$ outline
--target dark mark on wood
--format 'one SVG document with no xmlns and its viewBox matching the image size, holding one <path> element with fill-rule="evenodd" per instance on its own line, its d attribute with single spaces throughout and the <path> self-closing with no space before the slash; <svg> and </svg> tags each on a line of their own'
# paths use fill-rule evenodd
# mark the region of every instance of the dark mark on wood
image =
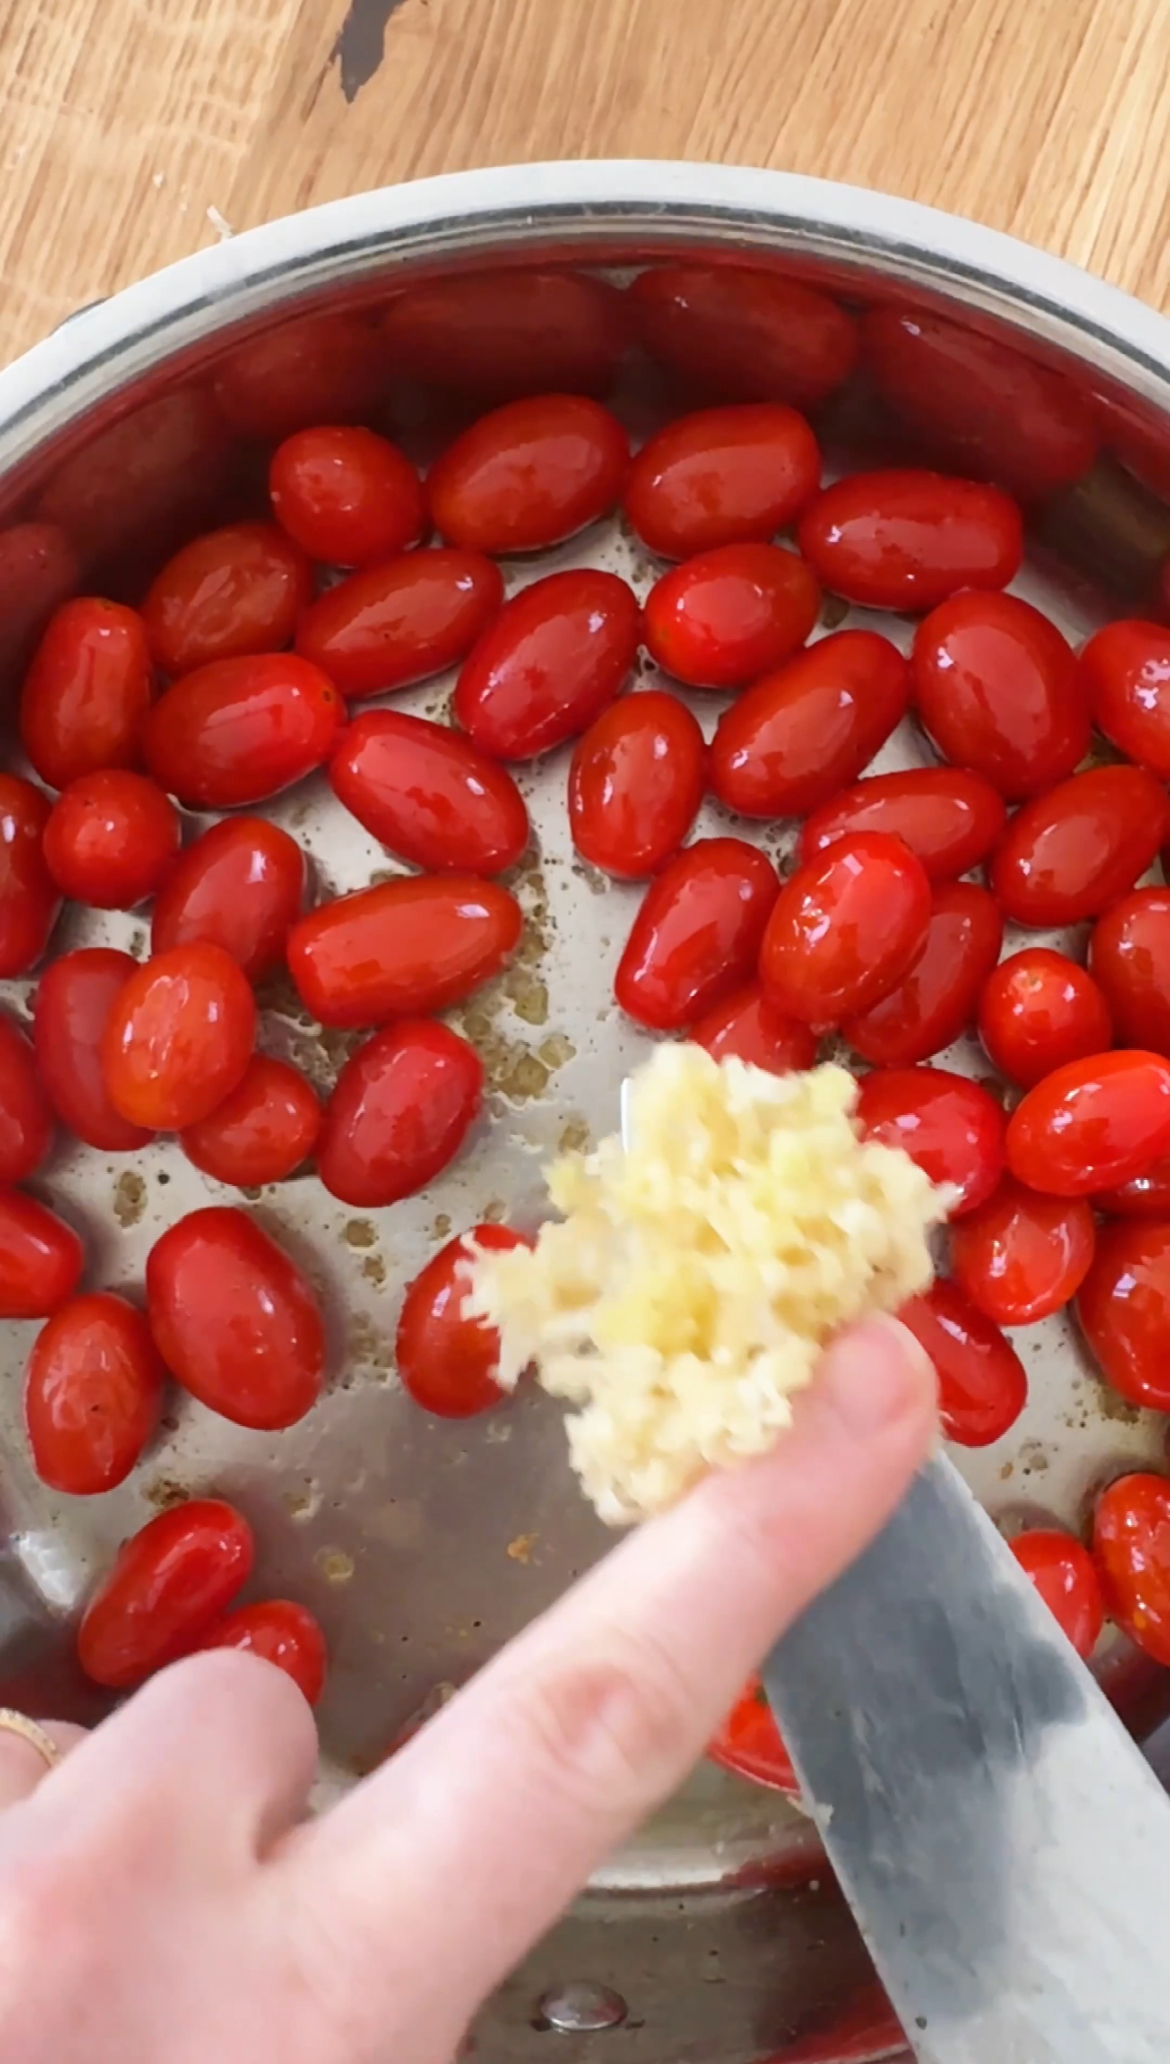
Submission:
<svg viewBox="0 0 1170 2064">
<path fill-rule="evenodd" d="M 350 0 L 348 11 L 330 55 L 330 60 L 338 65 L 342 92 L 347 102 L 352 103 L 361 89 L 374 77 L 383 61 L 386 29 L 393 14 L 405 0 Z"/>
</svg>

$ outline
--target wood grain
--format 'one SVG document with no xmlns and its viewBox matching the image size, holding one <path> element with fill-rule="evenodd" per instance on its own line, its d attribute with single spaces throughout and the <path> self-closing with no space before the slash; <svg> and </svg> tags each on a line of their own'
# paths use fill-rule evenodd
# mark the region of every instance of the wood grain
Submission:
<svg viewBox="0 0 1170 2064">
<path fill-rule="evenodd" d="M 1170 305 L 1170 93 L 1170 10 L 1164 0 L 896 0 L 352 0 L 268 0 L 41 0 L 0 0 L 0 356 L 21 350 L 73 309 L 215 239 L 218 217 L 235 229 L 364 188 L 450 169 L 545 158 L 600 156 L 684 157 L 782 167 L 882 188 L 964 213 L 1054 249 L 1163 306 Z"/>
</svg>

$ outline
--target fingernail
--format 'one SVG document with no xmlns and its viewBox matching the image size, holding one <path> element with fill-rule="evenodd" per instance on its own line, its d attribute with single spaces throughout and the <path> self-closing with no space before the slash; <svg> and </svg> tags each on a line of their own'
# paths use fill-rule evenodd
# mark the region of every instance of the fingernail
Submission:
<svg viewBox="0 0 1170 2064">
<path fill-rule="evenodd" d="M 938 1384 L 933 1364 L 917 1340 L 896 1318 L 877 1314 L 840 1334 L 826 1351 L 813 1391 L 820 1404 L 830 1406 L 856 1437 L 871 1437 L 907 1417 L 934 1408 Z"/>
</svg>

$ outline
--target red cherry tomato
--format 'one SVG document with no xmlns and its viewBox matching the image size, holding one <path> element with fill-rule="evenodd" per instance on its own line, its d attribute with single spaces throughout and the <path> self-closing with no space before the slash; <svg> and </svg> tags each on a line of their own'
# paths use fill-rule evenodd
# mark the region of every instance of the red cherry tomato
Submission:
<svg viewBox="0 0 1170 2064">
<path fill-rule="evenodd" d="M 454 718 L 482 749 L 498 758 L 514 760 L 536 757 L 584 731 L 618 695 L 634 662 L 641 618 L 634 593 L 623 580 L 608 572 L 583 569 L 545 576 L 514 596 L 480 638 L 460 671 L 453 701 Z"/>
<path fill-rule="evenodd" d="M 736 401 L 776 401 L 812 408 L 843 384 L 856 361 L 858 342 L 854 320 L 824 293 L 774 272 L 746 267 L 683 265 L 644 270 L 628 289 L 627 300 L 635 331 L 649 354 L 699 392 Z"/>
<path fill-rule="evenodd" d="M 1090 747 L 1089 704 L 1072 649 L 1054 625 L 1033 606 L 1013 595 L 968 592 L 954 596 L 930 613 L 916 630 L 911 662 L 915 702 L 922 724 L 946 760 L 980 774 L 1011 801 L 1039 793 L 1071 775 Z"/>
<path fill-rule="evenodd" d="M 1141 1219 L 1170 1219 L 1170 1156 L 1155 1162 L 1140 1175 L 1121 1185 L 1094 1195 L 1092 1201 L 1096 1209 L 1110 1216 Z"/>
<path fill-rule="evenodd" d="M 992 891 L 1005 914 L 1019 923 L 1037 928 L 1078 922 L 1098 915 L 1129 889 L 1152 862 L 1170 824 L 1170 808 L 1165 789 L 1148 774 L 1135 767 L 1112 765 L 1088 770 L 1025 803 L 1012 819 L 991 863 L 989 878 Z"/>
<path fill-rule="evenodd" d="M 676 1030 L 691 1025 L 728 998 L 754 974 L 764 930 L 780 889 L 772 862 L 756 848 L 735 838 L 708 838 L 683 849 L 650 886 L 637 913 L 617 969 L 613 990 L 620 1007 L 637 1022 L 654 1030 Z"/>
<path fill-rule="evenodd" d="M 118 1296 L 103 1292 L 75 1298 L 58 1310 L 39 1333 L 27 1366 L 24 1411 L 34 1466 L 40 1479 L 56 1490 L 77 1496 L 95 1495 L 114 1488 L 128 1477 L 157 1426 L 166 1372 L 143 1314 Z"/>
<path fill-rule="evenodd" d="M 693 686 L 717 689 L 735 688 L 783 662 L 803 645 L 817 619 L 821 594 L 809 569 L 796 555 L 768 543 L 749 542 L 718 547 L 669 570 L 654 585 L 645 604 L 644 639 L 651 656 L 671 675 Z"/>
<path fill-rule="evenodd" d="M 43 835 L 50 816 L 50 801 L 39 788 L 17 776 L 0 773 L 0 980 L 25 974 L 43 955 L 61 906 L 61 895 L 46 866 L 43 849 Z"/>
<path fill-rule="evenodd" d="M 1037 1529 L 1021 1534 L 1009 1543 L 1011 1551 L 1081 1658 L 1087 1661 L 1097 1643 L 1104 1620 L 1104 1603 L 1099 1576 L 1089 1551 L 1073 1536 L 1058 1529 Z"/>
<path fill-rule="evenodd" d="M 175 948 L 135 969 L 113 1001 L 101 1047 L 105 1086 L 115 1109 L 130 1122 L 156 1131 L 186 1128 L 209 1116 L 242 1080 L 251 1057 L 256 1023 L 256 1005 L 246 978 L 236 962 L 219 946 L 199 942 Z"/>
<path fill-rule="evenodd" d="M 622 880 L 652 876 L 676 852 L 691 827 L 703 797 L 706 749 L 698 722 L 680 701 L 664 692 L 648 691 L 623 697 L 601 713 L 575 747 L 568 778 L 569 820 L 574 846 L 587 861 Z"/>
<path fill-rule="evenodd" d="M 1093 1550 L 1102 1585 L 1106 1612 L 1141 1649 L 1163 1667 L 1170 1666 L 1170 1480 L 1151 1473 L 1136 1472 L 1114 1481 L 1099 1499 L 1094 1514 Z"/>
<path fill-rule="evenodd" d="M 254 1053 L 240 1082 L 206 1118 L 182 1130 L 179 1137 L 183 1152 L 196 1167 L 222 1183 L 249 1188 L 282 1181 L 303 1164 L 314 1151 L 322 1124 L 321 1103 L 311 1085 L 297 1069 L 281 1060 Z"/>
<path fill-rule="evenodd" d="M 950 880 L 971 870 L 985 858 L 1004 830 L 1006 812 L 1000 794 L 979 776 L 967 771 L 942 767 L 923 767 L 863 779 L 815 811 L 802 828 L 798 852 L 804 863 L 840 838 L 860 832 L 876 832 L 899 838 L 918 859 L 932 882 Z"/>
<path fill-rule="evenodd" d="M 1028 1089 L 1059 1066 L 1105 1050 L 1112 1044 L 1112 1026 L 1105 998 L 1092 976 L 1062 953 L 1040 947 L 1026 949 L 1005 959 L 989 974 L 979 1002 L 978 1029 L 984 1048 L 994 1065 L 1015 1084 Z"/>
<path fill-rule="evenodd" d="M 84 1267 L 84 1252 L 77 1234 L 44 1205 L 16 1188 L 0 1190 L 0 1319 L 48 1318 L 75 1293 Z"/>
<path fill-rule="evenodd" d="M 1135 890 L 1111 906 L 1097 921 L 1089 945 L 1089 966 L 1103 994 L 1118 1042 L 1125 1045 L 1170 1053 L 1170 888 L 1157 887 Z"/>
<path fill-rule="evenodd" d="M 1001 589 L 1018 573 L 1023 553 L 1022 521 L 1016 504 L 998 488 L 926 471 L 906 469 L 855 474 L 823 490 L 805 509 L 798 526 L 799 545 L 824 587 L 856 603 L 875 608 L 928 612 L 963 588 Z"/>
<path fill-rule="evenodd" d="M 899 840 L 877 833 L 863 833 L 841 840 L 795 871 L 782 886 L 763 936 L 759 966 L 763 992 L 776 1007 L 817 1027 L 834 1026 L 851 1013 L 867 1010 L 891 990 L 911 968 L 925 945 L 931 918 L 931 890 L 922 866 Z"/>
<path fill-rule="evenodd" d="M 613 509 L 621 492 L 630 460 L 626 432 L 605 407 L 583 396 L 548 395 L 515 400 L 481 418 L 460 435 L 436 461 L 427 478 L 427 495 L 433 520 L 441 535 L 452 545 L 496 555 L 539 550 L 569 537 Z"/>
<path fill-rule="evenodd" d="M 410 553 L 354 574 L 321 594 L 302 615 L 297 633 L 297 651 L 320 668 L 348 700 L 359 700 L 410 685 L 461 661 L 497 614 L 503 599 L 503 579 L 492 561 L 477 553 L 448 548 Z"/>
<path fill-rule="evenodd" d="M 779 1074 L 811 1067 L 816 1059 L 817 1037 L 807 1024 L 783 1014 L 768 1001 L 758 983 L 736 990 L 727 1000 L 711 1009 L 691 1027 L 688 1036 L 692 1043 L 702 1046 L 717 1060 L 734 1057 L 770 1072 Z"/>
<path fill-rule="evenodd" d="M 289 1675 L 311 1707 L 317 1704 L 323 1692 L 328 1663 L 326 1644 L 318 1622 L 306 1608 L 291 1601 L 268 1600 L 240 1607 L 214 1623 L 196 1646 L 201 1650 L 228 1648 L 256 1655 Z"/>
<path fill-rule="evenodd" d="M 985 1446 L 1001 1438 L 1016 1422 L 1027 1400 L 1027 1378 L 1022 1362 L 1000 1329 L 973 1305 L 956 1285 L 941 1277 L 925 1292 L 900 1308 L 898 1315 L 933 1361 L 938 1376 L 940 1417 L 945 1437 L 963 1446 Z"/>
<path fill-rule="evenodd" d="M 1077 1292 L 1093 1260 L 1096 1234 L 1092 1211 L 1084 1199 L 1047 1197 L 1006 1177 L 997 1191 L 951 1230 L 952 1274 L 974 1305 L 1002 1326 L 1031 1324 L 1061 1309 Z"/>
<path fill-rule="evenodd" d="M 1170 1220 L 1148 1221 L 1130 1220 L 1103 1225 L 1098 1232 L 1095 1258 L 1082 1284 L 1077 1301 L 1078 1318 L 1086 1340 L 1108 1383 L 1132 1404 L 1164 1412 L 1170 1410 Z"/>
<path fill-rule="evenodd" d="M 819 487 L 821 459 L 816 439 L 804 418 L 791 408 L 764 403 L 705 410 L 684 416 L 664 427 L 641 448 L 632 461 L 624 498 L 625 512 L 635 532 L 652 551 L 664 557 L 682 559 L 734 543 L 768 540 L 790 523 Z"/>
<path fill-rule="evenodd" d="M 800 1787 L 759 1678 L 753 1677 L 707 1747 L 707 1756 L 718 1765 L 750 1780 L 793 1797 L 799 1796 Z"/>
<path fill-rule="evenodd" d="M 63 895 L 96 908 L 129 910 L 155 892 L 172 868 L 181 843 L 181 823 L 170 801 L 152 781 L 130 770 L 111 769 L 80 777 L 61 793 L 51 812 L 43 836 L 44 859 L 51 875 Z"/>
<path fill-rule="evenodd" d="M 31 522 L 0 529 L 0 665 L 6 676 L 17 677 L 32 655 L 38 639 L 45 633 L 54 611 L 78 590 L 82 576 L 77 550 L 63 530 L 54 523 Z"/>
<path fill-rule="evenodd" d="M 299 656 L 276 654 L 223 660 L 186 675 L 154 705 L 146 726 L 145 751 L 148 768 L 159 786 L 191 808 L 222 809 L 258 803 L 298 781 L 329 759 L 345 715 L 336 687 L 320 669 Z"/>
<path fill-rule="evenodd" d="M 346 567 L 368 567 L 418 544 L 426 523 L 422 486 L 416 471 L 394 444 L 363 427 L 323 426 L 299 431 L 279 445 L 270 465 L 269 484 L 272 509 L 281 527 L 311 559 Z"/>
<path fill-rule="evenodd" d="M 834 799 L 844 785 L 854 780 L 906 713 L 909 701 L 909 672 L 904 658 L 887 639 L 867 631 L 845 631 L 822 638 L 741 694 L 721 715 L 710 750 L 709 777 L 714 795 L 730 809 L 753 817 L 801 816 Z"/>
<path fill-rule="evenodd" d="M 1008 1121 L 1007 1163 L 1017 1178 L 1031 1188 L 1062 1197 L 1084 1195 L 1126 1183 L 1170 1150 L 1170 1060 L 1138 1050 L 1122 1050 L 1068 1063 L 1031 1088 Z"/>
<path fill-rule="evenodd" d="M 498 885 L 469 876 L 406 877 L 342 897 L 302 918 L 288 936 L 288 965 L 301 1000 L 322 1025 L 353 1029 L 378 1025 L 390 1018 L 426 1014 L 449 1008 L 497 973 L 510 957 L 520 937 L 523 916 L 514 898 Z"/>
<path fill-rule="evenodd" d="M 252 1532 L 243 1516 L 226 1502 L 199 1498 L 161 1512 L 120 1548 L 113 1565 L 86 1606 L 78 1636 L 78 1654 L 82 1669 L 95 1682 L 116 1690 L 130 1687 L 193 1648 L 207 1628 L 222 1614 L 250 1575 L 254 1553 Z"/>
<path fill-rule="evenodd" d="M 60 524 L 89 559 L 108 564 L 145 551 L 154 567 L 180 536 L 189 536 L 193 527 L 209 519 L 214 502 L 225 490 L 232 455 L 229 436 L 212 394 L 206 387 L 185 383 L 129 411 L 95 435 L 91 433 L 50 479 L 39 500 L 37 512 Z"/>
<path fill-rule="evenodd" d="M 1088 641 L 1080 657 L 1081 681 L 1097 727 L 1122 752 L 1162 780 L 1170 779 L 1170 630 L 1164 625 L 1125 619 L 1108 624 Z"/>
<path fill-rule="evenodd" d="M 345 1063 L 326 1107 L 317 1158 L 318 1173 L 325 1188 L 348 1205 L 382 1208 L 427 1186 L 457 1154 L 480 1110 L 484 1076 L 481 1060 L 469 1043 L 443 1024 L 406 1019 L 373 1036 Z"/>
<path fill-rule="evenodd" d="M 390 851 L 425 870 L 497 874 L 516 864 L 528 844 L 529 826 L 525 803 L 509 774 L 467 738 L 445 726 L 403 713 L 380 710 L 362 714 L 343 732 L 328 771 L 332 787 L 342 803 Z"/>
<path fill-rule="evenodd" d="M 35 1066 L 32 1047 L 22 1030 L 8 1014 L 0 1010 L 0 1184 L 8 1185 L 22 1182 L 38 1168 L 48 1149 L 52 1134 L 52 1114 Z"/>
<path fill-rule="evenodd" d="M 155 899 L 152 921 L 151 949 L 156 957 L 176 947 L 201 942 L 217 945 L 237 961 L 250 980 L 257 981 L 283 963 L 288 931 L 301 912 L 306 870 L 303 850 L 287 833 L 259 817 L 239 816 L 213 825 L 182 852 Z"/>
<path fill-rule="evenodd" d="M 214 390 L 220 410 L 233 432 L 260 441 L 278 442 L 296 431 L 318 423 L 358 423 L 372 411 L 388 383 L 385 348 L 377 330 L 361 314 L 341 313 L 287 318 L 233 350 L 218 368 Z"/>
<path fill-rule="evenodd" d="M 52 787 L 62 789 L 78 778 L 108 767 L 136 767 L 141 761 L 142 734 L 152 695 L 152 671 L 145 627 L 138 612 L 102 599 L 82 598 L 65 603 L 50 620 L 22 687 L 20 714 L 21 742 L 37 774 Z"/>
<path fill-rule="evenodd" d="M 175 1379 L 203 1404 L 234 1423 L 262 1430 L 283 1429 L 300 1420 L 318 1399 L 325 1366 L 325 1327 L 317 1301 L 304 1276 L 274 1240 L 241 1210 L 227 1207 L 198 1210 L 175 1223 L 154 1243 L 145 1265 L 148 1314 L 154 1339 Z"/>
<path fill-rule="evenodd" d="M 396 1366 L 403 1386 L 424 1410 L 445 1418 L 467 1418 L 488 1409 L 506 1396 L 497 1381 L 500 1344 L 498 1332 L 481 1320 L 463 1317 L 463 1303 L 468 1292 L 471 1245 L 494 1253 L 529 1244 L 520 1233 L 496 1224 L 482 1224 L 448 1242 L 424 1267 L 407 1288 L 397 1329 Z"/>
<path fill-rule="evenodd" d="M 436 388 L 496 400 L 533 393 L 603 394 L 612 382 L 626 343 L 623 297 L 606 283 L 586 275 L 515 267 L 435 280 L 405 289 L 390 302 L 382 318 L 382 332 L 392 374 Z"/>
<path fill-rule="evenodd" d="M 980 1208 L 996 1188 L 1003 1170 L 1006 1120 L 1002 1108 L 982 1085 L 946 1070 L 913 1067 L 901 1069 L 875 1069 L 861 1079 L 855 1115 L 867 1138 L 904 1150 L 936 1185 L 950 1184 L 959 1194 L 950 1214 L 952 1221 Z"/>
<path fill-rule="evenodd" d="M 214 662 L 257 654 L 274 653 L 291 642 L 299 611 L 311 595 L 311 569 L 299 546 L 274 525 L 247 521 L 202 535 L 183 547 L 157 575 L 141 607 L 153 659 L 167 675 L 181 676 Z"/>
<path fill-rule="evenodd" d="M 106 1088 L 101 1056 L 109 1020 L 115 1003 L 138 966 L 131 956 L 108 948 L 81 949 L 55 960 L 40 978 L 35 1003 L 34 1050 L 38 1075 L 58 1119 L 85 1144 L 109 1152 L 131 1152 L 148 1143 L 150 1131 L 128 1123 L 113 1107 Z"/>
<path fill-rule="evenodd" d="M 960 1036 L 973 1021 L 982 987 L 998 957 L 1002 940 L 1002 919 L 990 895 L 973 884 L 958 882 L 940 885 L 936 890 L 926 943 L 919 956 L 901 982 L 866 1013 L 850 1018 L 842 1027 L 845 1038 L 863 1058 L 878 1066 L 909 1066 L 933 1057 Z"/>
</svg>

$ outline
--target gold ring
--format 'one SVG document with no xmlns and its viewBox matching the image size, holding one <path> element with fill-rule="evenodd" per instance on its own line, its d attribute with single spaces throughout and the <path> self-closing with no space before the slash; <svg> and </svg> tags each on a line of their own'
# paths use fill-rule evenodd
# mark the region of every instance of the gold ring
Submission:
<svg viewBox="0 0 1170 2064">
<path fill-rule="evenodd" d="M 0 1732 L 12 1733 L 26 1740 L 40 1755 L 47 1769 L 55 1768 L 62 1759 L 62 1750 L 49 1734 L 36 1722 L 14 1709 L 0 1708 Z"/>
</svg>

